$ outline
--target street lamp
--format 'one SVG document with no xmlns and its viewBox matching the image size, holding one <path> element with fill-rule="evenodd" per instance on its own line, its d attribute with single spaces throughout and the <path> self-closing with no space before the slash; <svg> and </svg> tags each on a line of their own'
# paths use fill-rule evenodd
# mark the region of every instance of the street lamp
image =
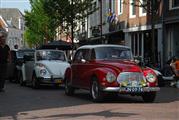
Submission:
<svg viewBox="0 0 179 120">
<path fill-rule="evenodd" d="M 102 31 L 102 27 L 103 29 L 102 24 L 102 6 L 103 8 L 102 4 L 102 0 L 99 0 L 100 4 L 100 37 L 101 39 L 100 40 L 102 40 L 102 33 L 103 35 Z M 99 42 L 100 42 L 101 41 L 99 41 Z"/>
</svg>

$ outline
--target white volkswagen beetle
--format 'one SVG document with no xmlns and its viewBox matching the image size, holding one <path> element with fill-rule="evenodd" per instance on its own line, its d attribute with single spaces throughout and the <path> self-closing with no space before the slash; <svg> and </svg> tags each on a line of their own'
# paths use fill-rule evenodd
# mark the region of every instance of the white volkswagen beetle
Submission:
<svg viewBox="0 0 179 120">
<path fill-rule="evenodd" d="M 36 50 L 34 54 L 34 56 L 24 56 L 24 62 L 22 66 L 22 74 L 20 78 L 20 84 L 23 85 L 28 84 L 32 85 L 33 88 L 38 88 L 40 84 L 51 84 L 58 85 L 63 83 L 64 78 L 64 74 L 66 70 L 70 65 L 68 62 L 65 52 L 60 50 Z"/>
</svg>

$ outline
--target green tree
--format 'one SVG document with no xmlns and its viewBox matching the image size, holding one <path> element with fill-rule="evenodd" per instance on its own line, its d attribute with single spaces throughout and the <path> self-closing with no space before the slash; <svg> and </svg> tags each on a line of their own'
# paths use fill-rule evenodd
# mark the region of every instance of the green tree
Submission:
<svg viewBox="0 0 179 120">
<path fill-rule="evenodd" d="M 32 0 L 30 1 L 31 5 L 31 9 L 32 8 L 30 12 L 28 11 L 25 12 L 25 19 L 26 23 L 25 23 L 27 28 L 25 32 L 25 39 L 30 46 L 38 46 L 42 44 L 47 40 L 52 37 L 51 33 L 48 28 L 49 28 L 49 20 L 50 20 L 47 14 L 45 13 L 44 8 L 44 0 Z"/>
<path fill-rule="evenodd" d="M 45 6 L 46 10 L 45 8 L 46 13 L 50 16 L 51 20 L 52 23 L 49 23 L 53 26 L 60 27 L 63 33 L 64 31 L 68 34 L 71 34 L 71 37 L 73 43 L 73 35 L 77 25 L 78 25 L 79 21 L 83 20 L 86 17 L 90 14 L 97 10 L 98 8 L 91 9 L 93 5 L 94 4 L 90 1 L 92 0 L 46 0 Z"/>
<path fill-rule="evenodd" d="M 71 38 L 73 43 L 73 35 L 77 25 L 79 21 L 83 20 L 84 18 L 96 10 L 98 8 L 91 9 L 93 5 L 91 1 L 92 0 L 30 0 L 31 8 L 32 8 L 30 12 L 26 11 L 25 13 L 25 17 L 26 23 L 27 28 L 25 32 L 25 38 L 26 40 L 31 46 L 36 45 L 42 44 L 50 40 L 51 41 L 55 38 L 56 34 L 56 30 L 60 27 L 60 31 L 67 34 L 71 34 Z"/>
</svg>

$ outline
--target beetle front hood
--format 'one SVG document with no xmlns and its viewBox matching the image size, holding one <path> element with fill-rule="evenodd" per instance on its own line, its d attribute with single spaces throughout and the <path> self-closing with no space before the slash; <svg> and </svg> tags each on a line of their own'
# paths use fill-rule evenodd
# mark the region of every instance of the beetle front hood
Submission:
<svg viewBox="0 0 179 120">
<path fill-rule="evenodd" d="M 43 61 L 39 62 L 42 63 L 47 69 L 51 74 L 56 75 L 64 76 L 64 74 L 66 70 L 66 68 L 67 68 L 71 65 L 67 62 L 53 60 L 49 61 Z"/>
<path fill-rule="evenodd" d="M 109 60 L 107 61 L 103 60 L 105 61 L 100 61 L 99 64 L 104 64 L 102 65 L 114 67 L 121 71 L 122 72 L 142 72 L 142 70 L 135 62 L 127 60 Z"/>
</svg>

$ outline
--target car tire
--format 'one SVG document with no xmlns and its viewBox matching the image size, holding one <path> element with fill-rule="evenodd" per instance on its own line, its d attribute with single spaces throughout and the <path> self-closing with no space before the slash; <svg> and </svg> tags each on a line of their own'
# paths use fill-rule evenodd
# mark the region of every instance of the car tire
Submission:
<svg viewBox="0 0 179 120">
<path fill-rule="evenodd" d="M 147 103 L 151 103 L 154 102 L 156 96 L 156 92 L 148 92 L 146 93 L 145 93 L 142 95 L 143 101 Z"/>
<path fill-rule="evenodd" d="M 93 78 L 91 85 L 90 92 L 92 99 L 94 102 L 101 102 L 103 98 L 103 94 L 101 90 L 100 89 L 100 88 L 97 78 Z"/>
<path fill-rule="evenodd" d="M 37 78 L 35 74 L 33 74 L 32 79 L 32 88 L 37 89 L 40 87 L 39 80 L 38 82 Z"/>
<path fill-rule="evenodd" d="M 68 82 L 70 81 L 66 79 L 65 82 L 65 94 L 69 96 L 72 96 L 74 94 L 75 90 L 75 88 L 71 87 Z"/>
<path fill-rule="evenodd" d="M 25 86 L 27 84 L 23 81 L 23 77 L 21 73 L 19 75 L 19 82 L 21 86 Z"/>
</svg>

